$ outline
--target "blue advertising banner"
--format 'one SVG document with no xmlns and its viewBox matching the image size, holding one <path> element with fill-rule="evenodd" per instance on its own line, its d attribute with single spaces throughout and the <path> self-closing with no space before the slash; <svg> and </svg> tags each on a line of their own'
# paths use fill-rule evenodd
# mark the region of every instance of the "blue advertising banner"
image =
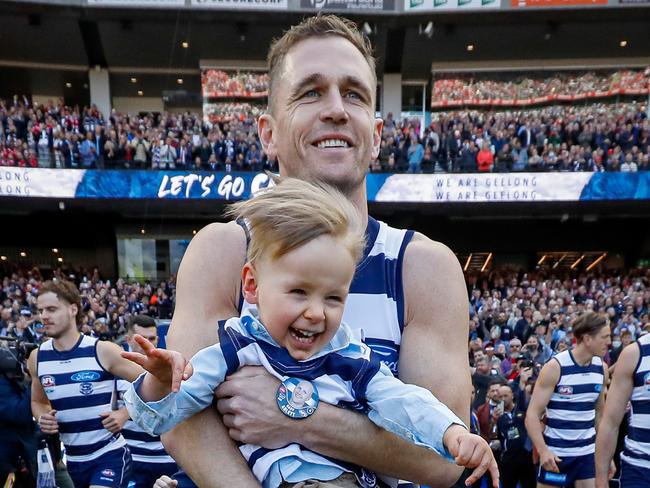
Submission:
<svg viewBox="0 0 650 488">
<path fill-rule="evenodd" d="M 570 173 L 410 174 L 370 174 L 366 177 L 368 200 L 382 202 L 452 203 L 457 202 L 526 202 L 600 200 L 650 200 L 650 172 L 628 173 L 579 173 Z M 183 200 L 214 199 L 232 201 L 248 198 L 257 191 L 273 184 L 265 173 L 243 173 L 168 171 L 31 169 L 6 167 L 0 169 L 0 196 L 108 199 L 148 199 Z"/>
</svg>

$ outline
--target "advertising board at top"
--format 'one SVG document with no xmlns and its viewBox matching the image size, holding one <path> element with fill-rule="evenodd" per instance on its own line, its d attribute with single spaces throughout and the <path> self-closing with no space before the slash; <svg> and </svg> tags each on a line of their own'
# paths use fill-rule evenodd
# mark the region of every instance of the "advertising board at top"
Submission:
<svg viewBox="0 0 650 488">
<path fill-rule="evenodd" d="M 288 0 L 191 0 L 191 8 L 218 9 L 254 10 L 286 10 L 288 7 Z"/>
<path fill-rule="evenodd" d="M 304 10 L 346 11 L 385 11 L 389 12 L 395 10 L 395 0 L 300 0 L 300 8 Z"/>
<path fill-rule="evenodd" d="M 100 7 L 121 7 L 144 8 L 181 8 L 185 6 L 185 0 L 86 0 L 87 5 L 91 7 L 93 6 Z"/>
<path fill-rule="evenodd" d="M 602 7 L 608 5 L 608 0 L 510 0 L 511 7 L 516 8 L 546 8 L 569 7 L 588 7 L 593 6 Z"/>
<path fill-rule="evenodd" d="M 448 11 L 469 10 L 500 9 L 500 0 L 405 0 L 404 9 L 407 12 L 414 11 Z"/>
</svg>

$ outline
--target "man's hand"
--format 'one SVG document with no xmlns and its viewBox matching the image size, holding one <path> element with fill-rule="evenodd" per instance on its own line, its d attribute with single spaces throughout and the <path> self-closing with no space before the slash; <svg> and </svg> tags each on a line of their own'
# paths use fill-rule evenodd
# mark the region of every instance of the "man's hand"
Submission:
<svg viewBox="0 0 650 488">
<path fill-rule="evenodd" d="M 174 480 L 169 477 L 165 475 L 164 475 L 159 478 L 158 478 L 153 486 L 153 488 L 174 488 L 178 485 L 178 481 Z"/>
<path fill-rule="evenodd" d="M 532 376 L 533 372 L 533 368 L 531 367 L 525 367 L 527 368 L 522 368 L 519 375 L 520 387 L 525 387 L 527 383 L 530 379 Z"/>
<path fill-rule="evenodd" d="M 129 418 L 129 414 L 126 408 L 122 408 L 114 411 L 100 413 L 100 416 L 103 417 L 102 423 L 103 427 L 112 433 L 115 434 L 121 431 L 124 425 Z"/>
<path fill-rule="evenodd" d="M 58 434 L 58 422 L 55 416 L 57 412 L 56 410 L 50 410 L 47 414 L 43 414 L 39 417 L 38 421 L 41 431 L 45 434 Z"/>
<path fill-rule="evenodd" d="M 168 388 L 173 392 L 178 392 L 182 380 L 187 380 L 193 373 L 192 365 L 177 351 L 156 348 L 146 339 L 139 334 L 135 334 L 134 339 L 145 353 L 143 354 L 132 352 L 122 352 L 121 356 L 139 365 L 146 370 L 157 379 L 160 383 Z"/>
<path fill-rule="evenodd" d="M 223 423 L 229 430 L 230 437 L 235 441 L 258 445 L 268 449 L 276 449 L 287 445 L 295 440 L 290 436 L 295 430 L 297 421 L 289 418 L 282 414 L 276 403 L 276 393 L 280 382 L 260 366 L 246 366 L 227 378 L 216 390 L 217 407 L 223 418 Z"/>
<path fill-rule="evenodd" d="M 476 468 L 465 482 L 465 486 L 470 486 L 481 478 L 488 469 L 491 475 L 494 488 L 499 488 L 499 474 L 498 467 L 491 448 L 483 438 L 477 435 L 471 434 L 463 427 L 459 425 L 453 425 L 447 429 L 444 435 L 443 440 L 445 446 L 449 452 L 454 458 L 455 464 L 468 468 Z"/>
<path fill-rule="evenodd" d="M 559 473 L 559 469 L 558 465 L 562 460 L 551 451 L 547 449 L 539 453 L 540 463 L 545 470 L 549 472 L 554 472 Z"/>
</svg>

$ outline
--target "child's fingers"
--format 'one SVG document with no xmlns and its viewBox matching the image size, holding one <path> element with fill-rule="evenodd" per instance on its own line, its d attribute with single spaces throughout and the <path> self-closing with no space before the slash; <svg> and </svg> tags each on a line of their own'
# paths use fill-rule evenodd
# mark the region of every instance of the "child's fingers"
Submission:
<svg viewBox="0 0 650 488">
<path fill-rule="evenodd" d="M 489 453 L 489 469 L 492 479 L 494 488 L 499 488 L 499 481 L 500 475 L 497 463 L 493 455 Z"/>
<path fill-rule="evenodd" d="M 491 454 L 486 452 L 480 459 L 472 465 L 477 466 L 472 473 L 466 481 L 466 486 L 470 486 L 477 481 L 490 469 L 491 474 L 495 475 L 491 468 L 491 462 L 495 460 Z M 496 488 L 498 488 L 498 469 L 496 469 L 496 475 L 497 483 Z M 477 458 L 474 455 L 473 458 Z M 496 468 L 496 462 L 495 465 Z"/>
<path fill-rule="evenodd" d="M 139 334 L 135 334 L 133 337 L 134 339 L 143 350 L 143 351 L 145 355 L 149 355 L 150 353 L 156 349 L 151 342 L 150 342 L 145 338 Z"/>
<path fill-rule="evenodd" d="M 181 382 L 184 376 L 184 372 L 186 366 L 184 358 L 178 353 L 170 353 L 168 358 L 172 368 L 172 387 L 171 385 L 172 392 L 179 392 Z"/>
<path fill-rule="evenodd" d="M 143 367 L 144 367 L 145 364 L 147 360 L 146 356 L 143 355 L 139 353 L 123 351 L 121 354 L 122 357 L 127 359 Z"/>
</svg>

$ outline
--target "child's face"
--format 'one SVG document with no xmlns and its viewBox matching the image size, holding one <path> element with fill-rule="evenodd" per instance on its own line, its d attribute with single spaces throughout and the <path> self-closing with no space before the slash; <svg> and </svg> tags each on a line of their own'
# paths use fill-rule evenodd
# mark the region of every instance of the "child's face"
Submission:
<svg viewBox="0 0 650 488">
<path fill-rule="evenodd" d="M 271 336 L 279 345 L 287 349 L 292 357 L 299 360 L 307 359 L 323 348 L 334 336 L 340 325 L 349 288 L 355 269 L 355 263 L 348 248 L 338 240 L 328 235 L 323 235 L 275 260 L 264 255 L 254 266 L 247 262 L 243 271 L 244 294 L 247 302 L 257 304 L 260 318 Z"/>
</svg>

